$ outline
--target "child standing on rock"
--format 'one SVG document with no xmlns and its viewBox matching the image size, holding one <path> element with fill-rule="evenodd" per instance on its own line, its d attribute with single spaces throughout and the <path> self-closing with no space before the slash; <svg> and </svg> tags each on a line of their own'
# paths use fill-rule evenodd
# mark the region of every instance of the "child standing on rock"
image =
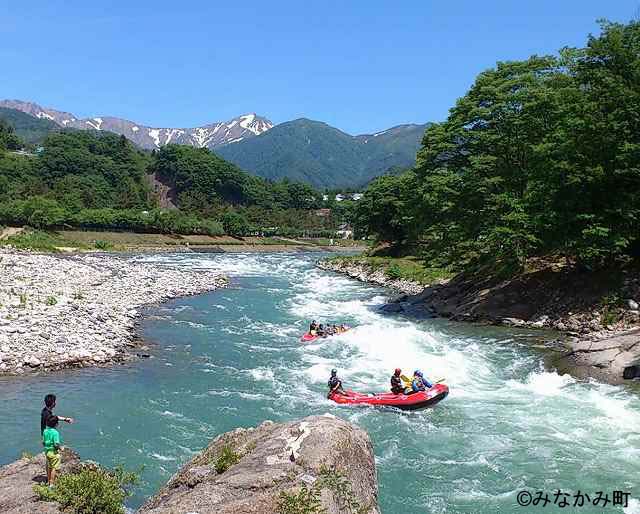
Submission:
<svg viewBox="0 0 640 514">
<path fill-rule="evenodd" d="M 59 470 L 61 461 L 60 452 L 62 449 L 60 435 L 56 428 L 59 422 L 59 417 L 52 415 L 46 419 L 46 427 L 43 432 L 43 442 L 46 464 L 47 482 L 50 489 L 55 482 L 57 471 Z"/>
</svg>

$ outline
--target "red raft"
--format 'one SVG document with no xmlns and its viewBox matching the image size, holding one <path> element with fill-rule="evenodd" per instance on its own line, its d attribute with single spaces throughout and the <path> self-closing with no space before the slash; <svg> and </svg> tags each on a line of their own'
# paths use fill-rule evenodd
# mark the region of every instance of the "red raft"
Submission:
<svg viewBox="0 0 640 514">
<path fill-rule="evenodd" d="M 317 335 L 311 334 L 310 332 L 306 332 L 301 338 L 300 341 L 303 342 L 310 342 L 314 341 L 320 337 Z"/>
<path fill-rule="evenodd" d="M 320 338 L 321 336 L 316 335 L 309 332 L 307 332 L 300 338 L 300 342 L 312 342 Z M 341 332 L 333 334 L 328 334 L 323 338 L 329 337 L 338 336 L 350 330 L 350 327 L 345 327 L 345 329 Z"/>
<path fill-rule="evenodd" d="M 434 406 L 448 395 L 449 389 L 447 385 L 443 384 L 435 384 L 433 387 L 423 392 L 418 392 L 409 395 L 388 393 L 364 394 L 348 390 L 345 394 L 340 394 L 334 393 L 328 398 L 339 404 L 358 405 L 362 404 L 378 406 L 388 406 L 398 408 L 402 410 L 419 410 Z"/>
</svg>

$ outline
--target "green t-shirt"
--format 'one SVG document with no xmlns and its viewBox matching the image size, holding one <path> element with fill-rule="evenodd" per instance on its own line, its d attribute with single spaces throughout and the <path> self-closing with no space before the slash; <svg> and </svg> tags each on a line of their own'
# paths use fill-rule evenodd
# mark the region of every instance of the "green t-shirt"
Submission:
<svg viewBox="0 0 640 514">
<path fill-rule="evenodd" d="M 49 451 L 56 451 L 56 445 L 61 445 L 60 435 L 58 431 L 54 428 L 46 427 L 43 433 L 43 444 L 45 449 L 45 453 Z"/>
</svg>

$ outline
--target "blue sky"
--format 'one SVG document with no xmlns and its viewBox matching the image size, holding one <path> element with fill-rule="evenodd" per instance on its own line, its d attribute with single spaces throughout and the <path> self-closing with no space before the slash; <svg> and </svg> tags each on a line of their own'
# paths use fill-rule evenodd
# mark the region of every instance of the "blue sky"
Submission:
<svg viewBox="0 0 640 514">
<path fill-rule="evenodd" d="M 497 60 L 523 59 L 532 54 L 555 53 L 560 47 L 583 45 L 589 33 L 598 33 L 597 18 L 626 22 L 639 13 L 640 0 L 397 0 L 244 1 L 240 2 L 199 1 L 124 1 L 92 2 L 87 0 L 4 2 L 0 6 L 0 98 L 25 99 L 82 116 L 115 115 L 153 126 L 187 127 L 224 120 L 246 112 L 257 112 L 277 123 L 300 117 L 321 120 L 352 134 L 378 131 L 401 123 L 443 120 L 458 96 L 464 95 L 477 73 L 494 65 Z"/>
</svg>

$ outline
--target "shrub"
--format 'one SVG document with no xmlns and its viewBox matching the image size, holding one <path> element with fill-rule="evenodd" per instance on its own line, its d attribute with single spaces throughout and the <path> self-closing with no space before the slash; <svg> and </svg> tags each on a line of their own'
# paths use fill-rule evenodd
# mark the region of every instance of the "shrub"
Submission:
<svg viewBox="0 0 640 514">
<path fill-rule="evenodd" d="M 121 514 L 125 512 L 123 504 L 126 497 L 130 495 L 128 487 L 136 483 L 138 479 L 136 474 L 125 471 L 119 467 L 112 471 L 100 468 L 86 467 L 76 473 L 63 474 L 57 479 L 55 488 L 51 489 L 43 485 L 34 485 L 34 490 L 40 500 L 60 503 L 62 510 L 79 514 Z"/>
<path fill-rule="evenodd" d="M 107 241 L 101 240 L 96 240 L 94 243 L 95 248 L 99 250 L 109 250 L 113 248 L 113 245 Z"/>
<path fill-rule="evenodd" d="M 55 296 L 50 296 L 48 297 L 47 298 L 45 302 L 47 306 L 53 306 L 57 304 L 58 302 Z"/>
<path fill-rule="evenodd" d="M 241 455 L 234 450 L 231 446 L 225 445 L 222 449 L 215 462 L 214 466 L 217 473 L 221 474 L 228 470 L 232 466 L 240 461 Z"/>
<path fill-rule="evenodd" d="M 320 499 L 320 492 L 317 487 L 309 488 L 304 484 L 297 493 L 293 492 L 289 493 L 284 491 L 281 492 L 278 499 L 277 512 L 280 514 L 318 514 L 324 511 L 321 506 Z"/>
<path fill-rule="evenodd" d="M 390 278 L 396 280 L 402 278 L 402 271 L 399 265 L 395 263 L 391 263 L 388 267 L 386 271 L 386 275 Z"/>
</svg>

